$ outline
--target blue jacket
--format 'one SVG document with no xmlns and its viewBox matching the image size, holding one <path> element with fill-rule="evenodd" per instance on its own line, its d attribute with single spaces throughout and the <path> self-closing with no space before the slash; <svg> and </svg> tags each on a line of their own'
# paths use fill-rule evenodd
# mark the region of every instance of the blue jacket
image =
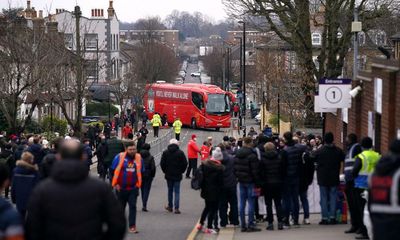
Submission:
<svg viewBox="0 0 400 240">
<path fill-rule="evenodd" d="M 44 157 L 43 154 L 42 146 L 39 144 L 32 144 L 32 145 L 28 147 L 27 151 L 33 154 L 34 156 L 34 160 L 35 164 L 36 164 L 40 165 L 43 158 Z"/>
<path fill-rule="evenodd" d="M 9 202 L 4 199 L 0 196 L 0 236 L 7 238 L 11 238 L 17 236 L 23 236 L 23 228 L 21 219 L 19 215 Z"/>
<path fill-rule="evenodd" d="M 37 165 L 32 165 L 24 161 L 20 160 L 16 162 L 16 167 L 13 172 L 12 184 L 11 195 L 13 203 L 15 203 L 19 211 L 27 209 L 27 204 L 32 191 L 38 181 L 39 177 Z"/>
</svg>

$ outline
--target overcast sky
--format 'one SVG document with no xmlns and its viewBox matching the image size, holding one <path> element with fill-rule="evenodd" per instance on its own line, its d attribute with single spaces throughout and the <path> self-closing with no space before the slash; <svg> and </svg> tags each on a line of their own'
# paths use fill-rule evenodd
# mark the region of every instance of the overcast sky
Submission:
<svg viewBox="0 0 400 240">
<path fill-rule="evenodd" d="M 197 11 L 207 15 L 216 21 L 224 19 L 226 16 L 223 5 L 220 0 L 114 0 L 114 8 L 120 21 L 131 22 L 141 18 L 158 15 L 164 18 L 175 9 L 182 11 L 192 12 Z M 31 0 L 31 4 L 37 10 L 44 10 L 45 16 L 48 11 L 55 13 L 55 8 L 62 8 L 72 11 L 76 3 L 80 5 L 84 16 L 89 17 L 93 8 L 103 8 L 106 12 L 109 2 L 108 0 Z M 0 0 L 0 8 L 8 8 L 10 3 L 12 7 L 26 7 L 26 0 Z"/>
</svg>

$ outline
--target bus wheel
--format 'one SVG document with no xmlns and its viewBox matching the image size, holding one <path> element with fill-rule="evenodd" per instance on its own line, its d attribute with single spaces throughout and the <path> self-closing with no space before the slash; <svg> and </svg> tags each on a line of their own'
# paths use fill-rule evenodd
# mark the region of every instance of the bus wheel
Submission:
<svg viewBox="0 0 400 240">
<path fill-rule="evenodd" d="M 196 121 L 194 117 L 191 122 L 191 127 L 194 129 L 198 128 L 197 127 Z"/>
<path fill-rule="evenodd" d="M 216 131 L 220 131 L 220 128 L 218 127 L 217 126 Z"/>
</svg>

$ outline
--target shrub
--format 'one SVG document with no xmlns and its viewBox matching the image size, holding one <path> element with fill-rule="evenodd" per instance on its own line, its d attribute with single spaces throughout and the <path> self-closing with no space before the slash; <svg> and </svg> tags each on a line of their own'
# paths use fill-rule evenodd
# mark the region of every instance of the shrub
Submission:
<svg viewBox="0 0 400 240">
<path fill-rule="evenodd" d="M 51 120 L 51 116 L 47 116 L 43 118 L 41 122 L 41 126 L 44 132 L 57 132 L 62 136 L 64 136 L 66 134 L 68 125 L 67 121 L 63 119 L 59 119 L 59 118 L 53 116 L 53 119 Z M 53 129 L 51 129 L 51 121 L 53 121 L 52 123 L 53 125 Z"/>
<path fill-rule="evenodd" d="M 43 132 L 43 130 L 41 124 L 40 124 L 36 121 L 32 119 L 25 127 L 25 131 L 29 133 L 33 133 L 38 134 L 42 132 Z"/>
<path fill-rule="evenodd" d="M 86 115 L 89 116 L 108 116 L 109 112 L 109 105 L 107 102 L 99 103 L 92 103 L 94 102 L 86 104 Z M 115 115 L 115 114 L 119 113 L 119 112 L 118 108 L 111 104 L 110 108 L 110 112 L 111 116 Z"/>
</svg>

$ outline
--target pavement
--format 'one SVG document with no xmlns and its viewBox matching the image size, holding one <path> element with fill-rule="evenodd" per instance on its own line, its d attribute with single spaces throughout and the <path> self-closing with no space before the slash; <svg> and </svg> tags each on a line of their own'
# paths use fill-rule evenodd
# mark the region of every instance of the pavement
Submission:
<svg viewBox="0 0 400 240">
<path fill-rule="evenodd" d="M 338 240 L 354 240 L 355 235 L 351 234 L 345 234 L 344 231 L 348 229 L 349 225 L 345 224 L 331 225 L 325 226 L 318 225 L 320 218 L 320 214 L 312 214 L 310 217 L 311 225 L 302 225 L 298 228 L 293 228 L 285 230 L 276 230 L 277 227 L 275 222 L 275 231 L 269 231 L 265 230 L 266 226 L 266 222 L 257 226 L 263 230 L 261 232 L 253 233 L 242 233 L 239 228 L 235 228 L 232 226 L 222 229 L 218 235 L 206 235 L 202 233 L 198 233 L 194 239 L 197 240 L 240 240 L 244 239 L 249 240 L 263 240 L 267 239 L 272 240 Z"/>
</svg>

